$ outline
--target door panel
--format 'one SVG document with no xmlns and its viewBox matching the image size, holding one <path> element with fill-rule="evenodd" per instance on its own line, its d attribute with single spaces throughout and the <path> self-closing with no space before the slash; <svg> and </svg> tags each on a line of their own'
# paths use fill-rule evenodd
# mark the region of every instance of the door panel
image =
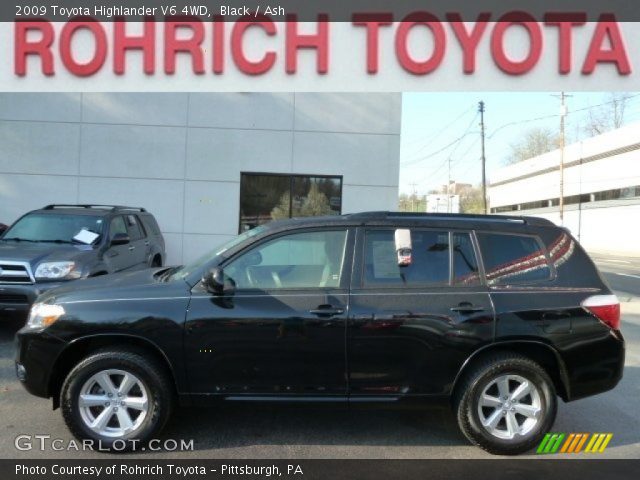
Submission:
<svg viewBox="0 0 640 480">
<path fill-rule="evenodd" d="M 487 292 L 455 291 L 445 289 L 432 293 L 389 291 L 382 290 L 352 293 L 348 337 L 348 350 L 350 394 L 357 395 L 388 394 L 393 395 L 416 394 L 447 394 L 456 374 L 466 358 L 481 344 L 491 341 L 493 334 L 493 312 Z M 451 311 L 467 301 L 473 306 L 467 311 Z"/>
<path fill-rule="evenodd" d="M 232 298 L 221 299 L 202 292 L 193 295 L 187 319 L 186 352 L 189 373 L 194 393 L 251 394 L 346 394 L 344 339 L 348 294 L 337 292 L 307 294 L 279 292 L 272 295 L 236 295 Z M 323 304 L 335 307 L 335 314 L 312 313 L 313 309 L 322 311 Z"/>
<path fill-rule="evenodd" d="M 225 277 L 233 282 L 237 289 L 234 295 L 216 296 L 207 293 L 201 285 L 195 287 L 187 316 L 185 346 L 192 391 L 196 393 L 232 395 L 244 394 L 263 395 L 347 395 L 345 346 L 346 322 L 349 306 L 348 288 L 350 277 L 354 232 L 345 230 L 324 230 L 316 229 L 288 233 L 264 241 L 247 251 L 242 252 L 222 265 Z"/>
<path fill-rule="evenodd" d="M 493 341 L 494 313 L 486 286 L 482 285 L 475 244 L 469 232 L 449 232 L 440 230 L 412 229 L 412 261 L 410 267 L 398 267 L 393 237 L 394 229 L 371 229 L 358 230 L 358 246 L 354 270 L 348 327 L 347 350 L 349 369 L 349 386 L 351 395 L 389 395 L 393 396 L 417 394 L 436 395 L 448 394 L 457 373 L 468 356 L 481 345 Z"/>
</svg>

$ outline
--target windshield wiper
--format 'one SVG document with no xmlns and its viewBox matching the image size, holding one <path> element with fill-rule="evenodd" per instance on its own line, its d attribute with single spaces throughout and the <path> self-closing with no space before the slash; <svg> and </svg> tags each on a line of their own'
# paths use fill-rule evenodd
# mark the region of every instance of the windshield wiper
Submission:
<svg viewBox="0 0 640 480">
<path fill-rule="evenodd" d="M 34 240 L 16 237 L 12 237 L 10 238 L 2 238 L 3 241 L 7 241 L 26 242 L 30 242 L 34 243 L 38 241 Z"/>
<path fill-rule="evenodd" d="M 43 243 L 52 243 L 67 244 L 71 244 L 72 242 L 67 240 L 57 239 L 52 239 L 48 240 L 38 240 L 38 242 Z"/>
<path fill-rule="evenodd" d="M 169 267 L 154 274 L 154 277 L 158 278 L 160 281 L 164 281 L 168 279 L 168 277 L 176 271 L 179 267 Z"/>
</svg>

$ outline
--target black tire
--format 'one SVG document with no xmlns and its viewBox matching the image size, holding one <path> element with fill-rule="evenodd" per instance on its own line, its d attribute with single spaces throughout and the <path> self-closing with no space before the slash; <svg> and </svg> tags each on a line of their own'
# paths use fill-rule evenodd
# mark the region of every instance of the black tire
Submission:
<svg viewBox="0 0 640 480">
<path fill-rule="evenodd" d="M 99 350 L 85 358 L 73 368 L 64 381 L 60 395 L 61 411 L 65 422 L 74 436 L 81 440 L 93 440 L 93 448 L 121 452 L 141 448 L 158 435 L 166 423 L 172 411 L 174 402 L 174 388 L 161 365 L 153 359 L 146 358 L 145 354 L 134 351 L 114 349 Z M 81 416 L 79 403 L 80 393 L 86 382 L 94 375 L 105 370 L 120 370 L 135 375 L 145 387 L 148 399 L 146 415 L 137 429 L 117 437 L 103 436 L 91 430 Z"/>
<path fill-rule="evenodd" d="M 152 260 L 151 263 L 151 268 L 155 268 L 162 267 L 162 260 L 160 256 L 156 255 Z"/>
<path fill-rule="evenodd" d="M 543 438 L 544 434 L 551 430 L 556 417 L 557 407 L 557 398 L 554 384 L 545 370 L 529 358 L 513 353 L 499 353 L 482 360 L 466 374 L 456 389 L 456 394 L 454 398 L 454 412 L 457 417 L 459 427 L 464 434 L 472 443 L 493 454 L 504 455 L 517 455 L 528 451 L 537 446 Z M 538 392 L 540 407 L 540 415 L 536 425 L 524 435 L 518 435 L 512 439 L 499 438 L 483 426 L 480 418 L 479 407 L 480 397 L 484 390 L 496 379 L 503 375 L 516 375 L 522 377 L 533 384 Z M 494 407 L 497 411 L 501 408 Z"/>
</svg>

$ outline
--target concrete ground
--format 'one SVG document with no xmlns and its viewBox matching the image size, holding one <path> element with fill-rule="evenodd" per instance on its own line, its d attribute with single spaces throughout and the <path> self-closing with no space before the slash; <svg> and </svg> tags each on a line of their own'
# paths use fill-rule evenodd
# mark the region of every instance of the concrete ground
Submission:
<svg viewBox="0 0 640 480">
<path fill-rule="evenodd" d="M 194 440 L 194 452 L 144 452 L 135 455 L 150 458 L 193 459 L 200 458 L 465 458 L 489 458 L 488 454 L 470 445 L 459 432 L 453 417 L 447 408 L 438 408 L 422 411 L 404 411 L 321 409 L 304 406 L 294 408 L 242 406 L 228 406 L 223 410 L 201 409 L 184 409 L 175 413 L 162 438 Z M 640 409 L 635 406 L 640 394 L 640 261 L 627 263 L 625 258 L 595 258 L 601 269 L 624 301 L 622 330 L 627 342 L 627 354 L 624 378 L 613 391 L 567 404 L 561 402 L 554 432 L 613 432 L 613 438 L 605 453 L 597 458 L 640 458 Z M 1 323 L 0 331 L 0 458 L 73 458 L 106 457 L 98 452 L 71 453 L 50 451 L 19 452 L 14 445 L 15 437 L 22 434 L 33 435 L 44 434 L 67 441 L 71 439 L 59 412 L 51 411 L 51 402 L 33 397 L 25 392 L 15 378 L 13 363 L 13 336 L 19 324 Z"/>
</svg>

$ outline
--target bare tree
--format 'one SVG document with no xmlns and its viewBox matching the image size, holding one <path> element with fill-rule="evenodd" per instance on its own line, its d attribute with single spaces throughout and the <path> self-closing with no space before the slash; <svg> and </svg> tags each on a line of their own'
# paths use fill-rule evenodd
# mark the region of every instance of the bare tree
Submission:
<svg viewBox="0 0 640 480">
<path fill-rule="evenodd" d="M 526 160 L 548 152 L 558 148 L 559 144 L 559 139 L 557 134 L 546 128 L 533 128 L 526 132 L 522 139 L 515 143 L 511 144 L 511 151 L 506 160 L 506 164 L 511 164 Z"/>
<path fill-rule="evenodd" d="M 482 196 L 483 194 L 481 186 L 474 186 L 463 189 L 460 193 L 460 209 L 461 213 L 465 213 L 480 214 L 484 213 L 484 204 Z"/>
<path fill-rule="evenodd" d="M 624 115 L 630 96 L 628 93 L 620 92 L 613 92 L 608 95 L 606 103 L 598 107 L 590 108 L 588 115 L 587 124 L 585 128 L 585 133 L 590 136 L 596 136 L 611 130 L 619 128 L 624 125 Z"/>
</svg>

